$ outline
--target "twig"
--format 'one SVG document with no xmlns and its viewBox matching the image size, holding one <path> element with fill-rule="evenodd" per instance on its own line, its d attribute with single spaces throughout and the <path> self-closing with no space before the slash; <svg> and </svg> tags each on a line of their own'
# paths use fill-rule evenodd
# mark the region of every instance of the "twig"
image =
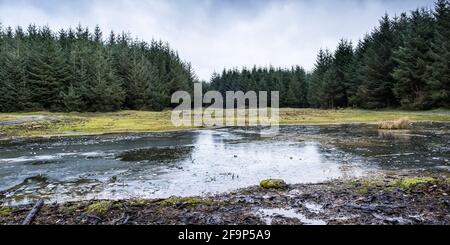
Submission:
<svg viewBox="0 0 450 245">
<path fill-rule="evenodd" d="M 43 199 L 39 199 L 32 209 L 28 214 L 24 221 L 23 221 L 22 225 L 30 225 L 34 220 L 37 214 L 40 210 L 44 204 L 44 203 Z"/>
</svg>

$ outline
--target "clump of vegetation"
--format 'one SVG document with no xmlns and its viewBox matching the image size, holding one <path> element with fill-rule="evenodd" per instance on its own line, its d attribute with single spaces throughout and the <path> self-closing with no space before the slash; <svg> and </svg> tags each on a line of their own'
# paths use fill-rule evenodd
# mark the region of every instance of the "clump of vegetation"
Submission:
<svg viewBox="0 0 450 245">
<path fill-rule="evenodd" d="M 388 121 L 379 123 L 378 127 L 379 129 L 390 130 L 396 130 L 409 129 L 411 124 L 410 120 L 406 118 L 402 118 L 404 119 L 401 119 L 393 121 Z"/>
<path fill-rule="evenodd" d="M 136 207 L 140 207 L 144 206 L 150 202 L 148 200 L 139 198 L 140 199 L 133 199 L 129 201 L 129 205 Z"/>
<path fill-rule="evenodd" d="M 14 210 L 13 208 L 7 207 L 0 207 L 0 217 L 3 217 L 11 215 Z"/>
<path fill-rule="evenodd" d="M 409 178 L 405 178 L 399 179 L 390 184 L 395 187 L 399 187 L 403 189 L 410 189 L 410 188 L 418 186 L 418 185 L 432 183 L 436 182 L 437 180 L 431 177 L 413 177 Z"/>
<path fill-rule="evenodd" d="M 187 156 L 193 149 L 192 145 L 187 147 L 175 147 L 159 148 L 141 149 L 129 151 L 122 154 L 119 158 L 123 161 L 155 161 L 170 160 L 174 160 L 182 158 Z"/>
<path fill-rule="evenodd" d="M 265 179 L 267 180 L 262 180 L 260 183 L 260 187 L 264 188 L 265 189 L 283 189 L 287 187 L 287 185 L 285 181 L 280 179 Z"/>
<path fill-rule="evenodd" d="M 0 121 L 10 121 L 18 119 L 14 117 L 7 117 L 9 116 L 4 117 L 0 116 Z"/>
<path fill-rule="evenodd" d="M 108 211 L 111 206 L 111 201 L 99 201 L 93 203 L 88 206 L 87 207 L 85 212 L 89 214 L 93 214 L 100 215 L 104 214 Z"/>
<path fill-rule="evenodd" d="M 189 206 L 206 205 L 211 205 L 212 203 L 212 201 L 207 199 L 203 199 L 199 197 L 171 197 L 161 201 L 160 204 L 165 205 L 178 205 L 180 204 Z"/>
<path fill-rule="evenodd" d="M 81 205 L 77 203 L 68 203 L 61 207 L 62 210 L 69 212 L 74 212 L 83 210 L 83 209 L 82 205 Z"/>
<path fill-rule="evenodd" d="M 378 188 L 383 188 L 387 185 L 384 182 L 378 179 L 366 179 L 362 180 L 352 180 L 345 182 L 345 185 L 349 188 L 360 194 L 366 194 L 373 190 L 380 189 Z"/>
<path fill-rule="evenodd" d="M 403 178 L 397 179 L 388 182 L 377 179 L 352 180 L 345 183 L 347 187 L 351 189 L 360 194 L 366 194 L 374 190 L 394 190 L 395 188 L 399 188 L 403 190 L 409 190 L 420 185 L 424 184 L 428 184 L 437 183 L 439 180 L 432 177 L 407 177 Z"/>
</svg>

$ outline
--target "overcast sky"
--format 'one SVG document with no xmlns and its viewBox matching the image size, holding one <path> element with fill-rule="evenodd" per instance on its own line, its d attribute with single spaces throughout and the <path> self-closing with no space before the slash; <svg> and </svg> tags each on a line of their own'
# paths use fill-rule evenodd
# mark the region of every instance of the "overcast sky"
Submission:
<svg viewBox="0 0 450 245">
<path fill-rule="evenodd" d="M 149 42 L 152 38 L 168 41 L 172 47 L 178 51 L 182 59 L 191 62 L 199 78 L 208 80 L 214 71 L 220 72 L 224 68 L 259 65 L 287 66 L 300 65 L 308 69 L 312 69 L 318 49 L 327 47 L 333 49 L 339 40 L 344 37 L 356 41 L 376 26 L 380 17 L 386 12 L 392 15 L 411 10 L 417 7 L 432 7 L 434 0 L 291 0 L 128 0 L 0 0 L 0 21 L 5 26 L 27 25 L 33 23 L 40 25 L 48 25 L 53 29 L 74 27 L 80 23 L 91 28 L 98 24 L 106 35 L 111 29 L 117 32 L 128 31 L 134 36 Z"/>
</svg>

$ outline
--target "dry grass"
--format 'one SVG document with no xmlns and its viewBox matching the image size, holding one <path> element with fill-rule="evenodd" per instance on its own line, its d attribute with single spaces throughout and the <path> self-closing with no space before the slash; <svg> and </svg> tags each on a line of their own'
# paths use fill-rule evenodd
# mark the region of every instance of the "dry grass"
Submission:
<svg viewBox="0 0 450 245">
<path fill-rule="evenodd" d="M 379 129 L 388 130 L 402 130 L 409 129 L 411 124 L 411 122 L 410 120 L 406 118 L 403 118 L 398 120 L 392 121 L 387 121 L 379 123 L 378 126 Z"/>
</svg>

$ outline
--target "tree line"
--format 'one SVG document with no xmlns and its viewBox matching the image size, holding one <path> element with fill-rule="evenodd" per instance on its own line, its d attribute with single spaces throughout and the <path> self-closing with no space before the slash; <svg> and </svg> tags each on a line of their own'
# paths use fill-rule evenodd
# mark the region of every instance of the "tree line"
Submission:
<svg viewBox="0 0 450 245">
<path fill-rule="evenodd" d="M 176 52 L 166 43 L 153 40 L 149 43 L 132 38 L 126 33 L 116 34 L 112 31 L 106 39 L 98 26 L 92 32 L 87 28 L 81 27 L 53 32 L 47 26 L 39 27 L 30 24 L 25 31 L 21 26 L 14 29 L 10 27 L 4 28 L 0 25 L 0 112 L 45 110 L 56 111 L 113 111 L 122 109 L 145 110 L 160 110 L 172 106 L 170 100 L 173 92 L 181 90 L 191 92 L 196 78 L 190 64 L 181 60 Z M 390 18 L 387 14 L 380 20 L 379 25 L 355 45 L 350 41 L 342 39 L 333 53 L 327 49 L 320 50 L 313 70 L 309 72 L 298 66 L 287 68 L 262 67 L 226 69 L 221 73 L 214 74 L 210 82 L 204 82 L 204 90 L 233 91 L 280 91 L 280 107 L 304 107 L 327 108 L 354 107 L 371 109 L 400 107 L 410 109 L 426 109 L 440 107 L 450 108 L 450 0 L 438 0 L 434 9 L 419 9 Z"/>
<path fill-rule="evenodd" d="M 137 40 L 133 40 L 128 33 L 116 34 L 112 32 L 104 39 L 101 29 L 97 26 L 92 33 L 86 28 L 79 26 L 75 29 L 61 30 L 55 34 L 47 26 L 41 27 L 31 25 L 25 30 L 20 26 L 14 29 L 10 27 L 4 28 L 0 25 L 0 112 L 45 110 L 56 111 L 113 111 L 121 109 L 146 110 L 159 110 L 171 106 L 170 101 L 172 93 L 179 90 L 191 91 L 195 77 L 190 64 L 182 61 L 176 52 L 172 50 L 167 43 L 153 40 L 150 44 Z"/>
<path fill-rule="evenodd" d="M 307 73 L 300 66 L 291 69 L 271 68 L 236 69 L 226 70 L 213 76 L 210 88 L 223 92 L 229 90 L 253 90 L 280 91 L 280 107 L 306 107 L 325 108 L 354 107 L 371 109 L 400 107 L 408 109 L 426 109 L 438 107 L 450 107 L 450 5 L 448 0 L 438 0 L 434 10 L 420 9 L 391 18 L 386 14 L 380 21 L 378 26 L 355 45 L 350 41 L 342 39 L 333 53 L 328 50 L 320 50 L 313 71 Z"/>
<path fill-rule="evenodd" d="M 226 91 L 242 91 L 246 92 L 251 91 L 279 91 L 279 105 L 282 107 L 308 107 L 307 92 L 307 87 L 306 72 L 303 68 L 296 66 L 289 69 L 275 68 L 274 67 L 264 68 L 255 66 L 251 69 L 244 68 L 240 70 L 237 69 L 225 70 L 220 74 L 214 73 L 210 84 L 203 85 L 208 90 L 220 91 L 225 99 L 225 96 Z M 269 92 L 268 97 L 268 103 L 271 100 Z"/>
</svg>

